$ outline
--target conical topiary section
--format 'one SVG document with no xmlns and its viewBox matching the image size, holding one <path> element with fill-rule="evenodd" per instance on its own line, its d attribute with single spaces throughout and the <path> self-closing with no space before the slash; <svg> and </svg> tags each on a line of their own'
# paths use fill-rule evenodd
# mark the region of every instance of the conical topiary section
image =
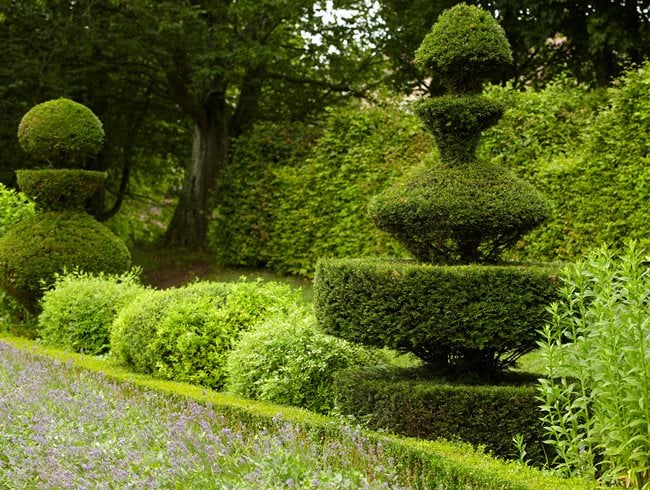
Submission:
<svg viewBox="0 0 650 490">
<path fill-rule="evenodd" d="M 432 164 L 422 173 L 403 184 L 389 189 L 372 199 L 368 210 L 377 226 L 397 239 L 421 262 L 446 264 L 465 263 L 493 263 L 498 261 L 503 250 L 512 245 L 523 235 L 547 218 L 549 210 L 546 200 L 533 188 L 505 170 L 477 160 L 475 153 L 482 131 L 497 123 L 503 113 L 503 106 L 480 95 L 483 83 L 499 73 L 512 59 L 509 44 L 500 26 L 488 13 L 475 7 L 460 4 L 442 14 L 416 53 L 416 62 L 420 67 L 436 72 L 444 81 L 450 93 L 444 96 L 427 99 L 414 104 L 414 109 L 434 138 L 441 154 L 441 164 Z"/>
</svg>

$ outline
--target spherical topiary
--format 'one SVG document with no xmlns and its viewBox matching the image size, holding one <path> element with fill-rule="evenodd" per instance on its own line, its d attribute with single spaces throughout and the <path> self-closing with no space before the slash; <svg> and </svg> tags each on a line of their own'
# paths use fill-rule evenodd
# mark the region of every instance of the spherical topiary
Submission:
<svg viewBox="0 0 650 490">
<path fill-rule="evenodd" d="M 38 311 L 38 302 L 42 295 L 43 289 L 52 283 L 55 274 L 61 272 L 65 269 L 71 270 L 76 267 L 87 272 L 102 272 L 118 274 L 128 271 L 130 264 L 130 253 L 124 243 L 104 226 L 85 213 L 72 211 L 63 212 L 44 212 L 22 221 L 0 239 L 0 285 L 12 296 L 32 312 Z"/>
<path fill-rule="evenodd" d="M 82 166 L 86 157 L 94 155 L 101 149 L 104 138 L 104 132 L 101 122 L 92 111 L 83 105 L 65 98 L 61 98 L 36 105 L 24 115 L 19 125 L 18 132 L 19 143 L 30 156 L 37 160 L 46 162 L 55 167 L 75 167 Z"/>
<path fill-rule="evenodd" d="M 453 93 L 477 93 L 481 91 L 482 83 L 490 79 L 513 61 L 511 50 L 503 30 L 497 22 L 488 12 L 473 6 L 458 4 L 442 14 L 415 54 L 415 64 L 423 70 L 430 70 L 438 74 Z"/>
</svg>

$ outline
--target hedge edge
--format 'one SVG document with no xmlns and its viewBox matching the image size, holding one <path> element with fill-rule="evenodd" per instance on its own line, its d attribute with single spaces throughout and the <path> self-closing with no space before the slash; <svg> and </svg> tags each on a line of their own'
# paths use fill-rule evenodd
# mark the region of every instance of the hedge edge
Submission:
<svg viewBox="0 0 650 490">
<path fill-rule="evenodd" d="M 385 452 L 394 457 L 397 464 L 408 465 L 417 469 L 426 478 L 421 488 L 436 489 L 497 489 L 574 490 L 602 488 L 591 482 L 580 479 L 564 479 L 526 466 L 518 462 L 497 460 L 464 444 L 444 441 L 429 441 L 379 433 L 363 429 L 362 434 L 373 442 L 382 444 Z M 138 386 L 203 403 L 210 403 L 226 414 L 257 423 L 266 422 L 280 414 L 285 420 L 334 437 L 341 424 L 340 420 L 296 408 L 249 400 L 184 383 L 157 379 L 147 376 L 134 374 L 113 365 L 107 360 L 43 346 L 37 342 L 0 332 L 0 340 L 18 349 L 65 362 L 71 362 L 75 367 L 102 373 L 106 376 L 121 382 L 130 382 Z"/>
</svg>

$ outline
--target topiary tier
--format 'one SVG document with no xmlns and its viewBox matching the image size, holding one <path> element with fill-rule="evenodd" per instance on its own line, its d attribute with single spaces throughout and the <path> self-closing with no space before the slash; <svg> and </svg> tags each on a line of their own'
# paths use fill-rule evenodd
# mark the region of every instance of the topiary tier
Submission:
<svg viewBox="0 0 650 490">
<path fill-rule="evenodd" d="M 0 239 L 0 285 L 29 311 L 36 312 L 44 288 L 51 284 L 55 274 L 76 267 L 86 272 L 123 273 L 130 267 L 130 254 L 125 244 L 103 225 L 92 218 L 83 209 L 86 202 L 104 185 L 106 174 L 77 168 L 67 169 L 63 166 L 80 167 L 87 157 L 97 152 L 101 147 L 104 135 L 101 123 L 89 109 L 82 105 L 67 99 L 57 99 L 35 106 L 23 118 L 19 126 L 18 137 L 23 149 L 35 159 L 46 163 L 56 169 L 22 170 L 17 172 L 18 183 L 22 191 L 35 202 L 39 213 L 14 227 Z"/>
<path fill-rule="evenodd" d="M 435 72 L 445 81 L 449 94 L 414 103 L 414 109 L 434 138 L 441 155 L 441 164 L 431 159 L 422 172 L 403 184 L 389 189 L 372 198 L 368 210 L 376 225 L 402 243 L 418 261 L 325 260 L 318 263 L 315 280 L 315 301 L 318 320 L 327 333 L 371 345 L 391 347 L 412 353 L 437 370 L 470 370 L 483 374 L 494 374 L 512 365 L 519 356 L 536 348 L 536 332 L 546 321 L 545 307 L 555 298 L 555 270 L 549 267 L 502 263 L 500 254 L 549 215 L 548 202 L 530 185 L 520 180 L 505 169 L 477 159 L 475 152 L 482 131 L 497 123 L 504 108 L 480 95 L 484 83 L 493 78 L 512 60 L 509 44 L 500 26 L 488 13 L 476 7 L 459 4 L 443 13 L 416 53 L 416 62 L 421 68 Z"/>
</svg>

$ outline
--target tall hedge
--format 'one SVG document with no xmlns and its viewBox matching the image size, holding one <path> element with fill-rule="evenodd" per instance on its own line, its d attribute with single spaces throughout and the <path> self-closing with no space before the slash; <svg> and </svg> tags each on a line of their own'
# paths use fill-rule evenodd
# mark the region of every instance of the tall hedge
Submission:
<svg viewBox="0 0 650 490">
<path fill-rule="evenodd" d="M 552 212 L 547 221 L 520 241 L 512 256 L 518 259 L 541 260 L 572 260 L 605 242 L 619 246 L 627 239 L 634 238 L 647 247 L 649 243 L 650 221 L 647 210 L 647 196 L 650 189 L 650 173 L 648 151 L 650 143 L 650 63 L 629 72 L 609 91 L 598 90 L 594 91 L 562 78 L 540 92 L 528 91 L 519 94 L 509 89 L 491 88 L 490 97 L 508 98 L 513 102 L 500 124 L 486 132 L 481 152 L 531 180 L 551 200 Z"/>
<path fill-rule="evenodd" d="M 401 247 L 386 234 L 375 228 L 366 213 L 367 199 L 420 161 L 423 155 L 431 151 L 432 144 L 420 129 L 418 119 L 389 103 L 380 107 L 351 107 L 331 109 L 325 119 L 321 132 L 314 128 L 294 124 L 287 127 L 261 126 L 237 141 L 234 161 L 225 177 L 223 187 L 217 191 L 209 238 L 217 259 L 226 265 L 267 266 L 281 272 L 311 276 L 317 259 L 322 256 L 336 257 L 403 254 Z"/>
</svg>

